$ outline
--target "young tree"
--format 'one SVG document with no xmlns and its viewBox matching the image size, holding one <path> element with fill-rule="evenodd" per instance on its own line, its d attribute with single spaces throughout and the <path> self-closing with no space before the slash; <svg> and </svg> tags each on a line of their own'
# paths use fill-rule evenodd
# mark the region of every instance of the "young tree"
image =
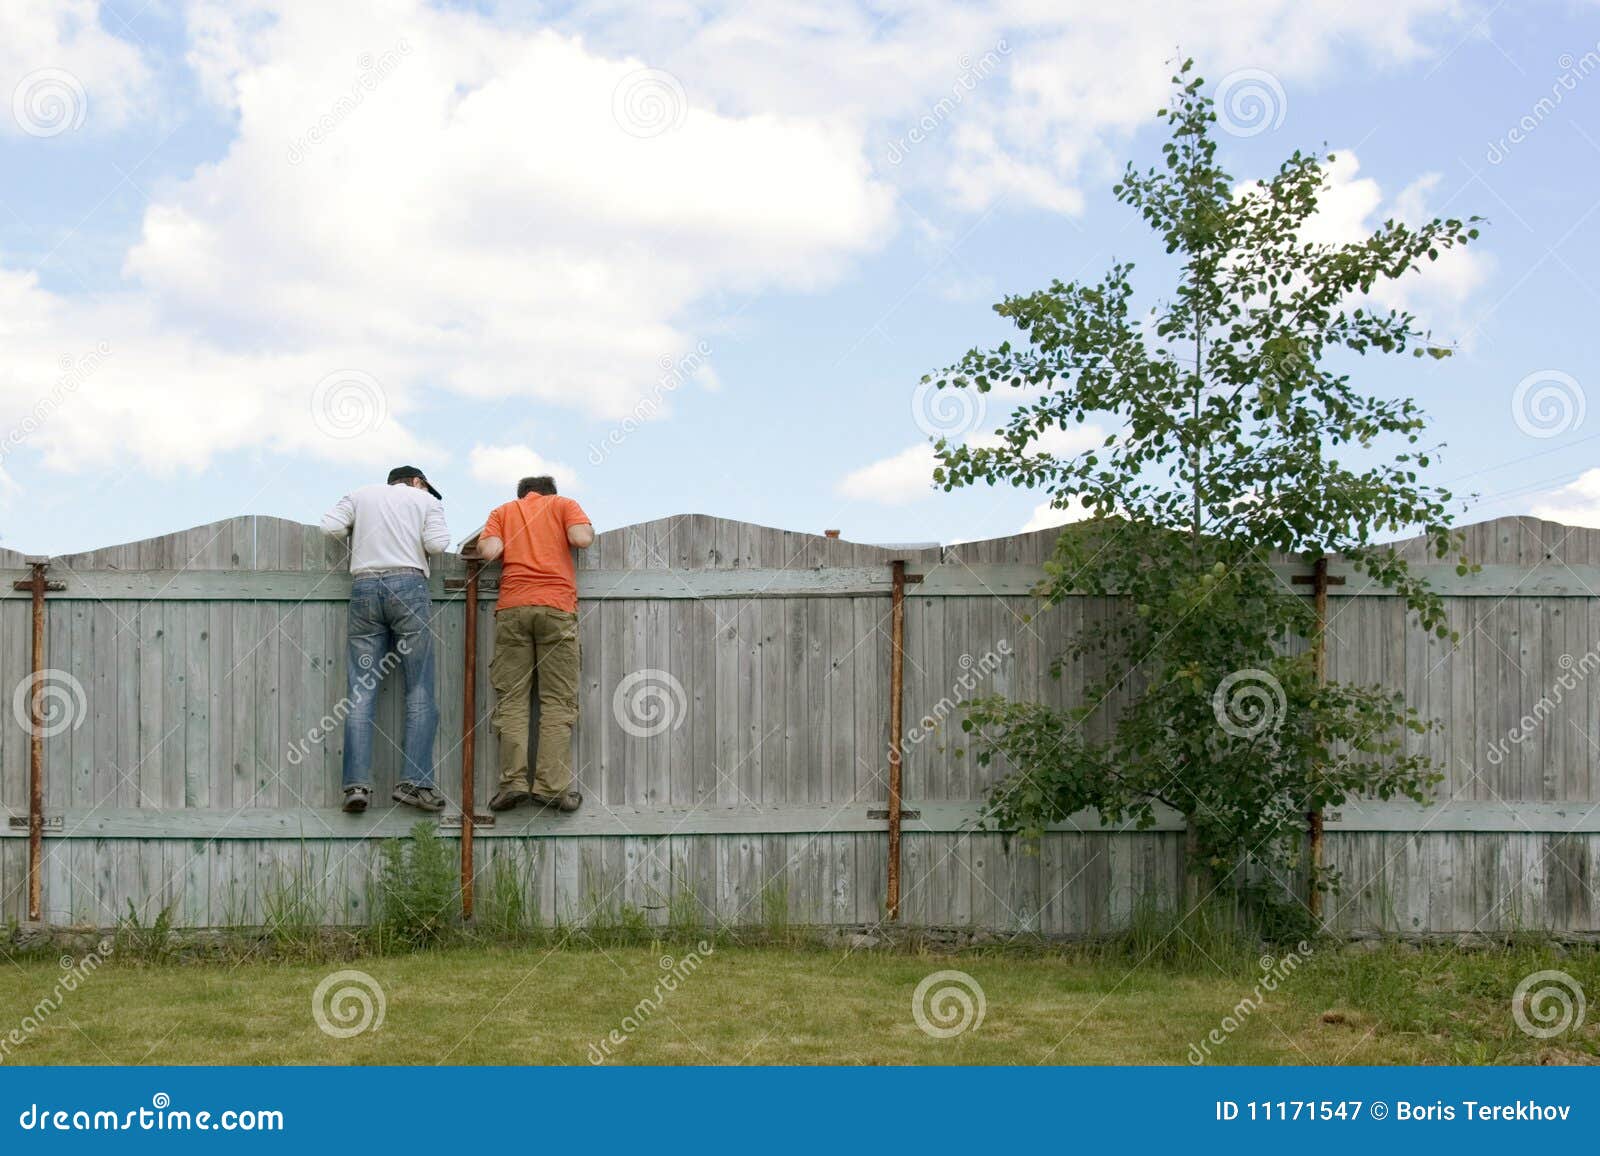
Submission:
<svg viewBox="0 0 1600 1156">
<path fill-rule="evenodd" d="M 1317 629 L 1309 599 L 1276 576 L 1268 563 L 1275 552 L 1336 553 L 1406 601 L 1424 627 L 1449 637 L 1440 601 L 1377 536 L 1420 526 L 1439 558 L 1457 549 L 1446 515 L 1447 492 L 1422 483 L 1424 415 L 1412 401 L 1374 397 L 1329 363 L 1344 352 L 1448 356 L 1407 312 L 1372 308 L 1368 291 L 1477 236 L 1473 221 L 1436 220 L 1416 228 L 1391 220 L 1362 242 L 1335 245 L 1302 240 L 1326 178 L 1322 160 L 1296 151 L 1270 179 L 1239 187 L 1217 162 L 1212 103 L 1188 61 L 1175 78 L 1163 164 L 1142 173 L 1129 168 L 1114 192 L 1139 212 L 1182 264 L 1173 295 L 1143 317 L 1133 311 L 1132 265 L 1116 264 L 1098 284 L 1064 283 L 996 305 L 1026 340 L 968 353 L 956 366 L 928 377 L 941 388 L 1028 391 L 992 445 L 939 444 L 935 480 L 946 488 L 1001 481 L 1049 491 L 1057 508 L 1080 502 L 1092 517 L 1063 531 L 1042 592 L 1048 605 L 1070 594 L 1116 596 L 1111 619 L 1078 637 L 1056 663 L 1095 652 L 1107 661 L 1074 710 L 995 698 L 978 701 L 964 721 L 981 764 L 1003 757 L 1013 771 L 993 792 L 990 811 L 998 825 L 1031 833 L 1081 808 L 1148 824 L 1159 801 L 1188 819 L 1192 865 L 1230 882 L 1246 860 L 1287 867 L 1298 859 L 1306 815 L 1358 793 L 1421 799 L 1436 777 L 1424 756 L 1406 752 L 1405 734 L 1426 726 L 1395 694 L 1319 680 L 1307 640 Z M 1082 425 L 1092 414 L 1115 425 L 1102 447 L 1068 458 L 1033 449 L 1042 433 Z M 1084 725 L 1102 703 L 1120 699 L 1102 738 L 1090 738 Z"/>
</svg>

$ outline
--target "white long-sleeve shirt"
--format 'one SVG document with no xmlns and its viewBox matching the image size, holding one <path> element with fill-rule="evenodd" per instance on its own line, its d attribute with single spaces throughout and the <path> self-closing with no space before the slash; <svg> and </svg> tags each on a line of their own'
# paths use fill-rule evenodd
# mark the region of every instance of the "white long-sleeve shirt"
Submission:
<svg viewBox="0 0 1600 1156">
<path fill-rule="evenodd" d="M 323 531 L 334 538 L 351 537 L 351 573 L 356 574 L 371 570 L 407 567 L 429 573 L 428 556 L 446 551 L 451 541 L 441 501 L 425 490 L 402 484 L 371 484 L 344 496 L 322 520 Z"/>
</svg>

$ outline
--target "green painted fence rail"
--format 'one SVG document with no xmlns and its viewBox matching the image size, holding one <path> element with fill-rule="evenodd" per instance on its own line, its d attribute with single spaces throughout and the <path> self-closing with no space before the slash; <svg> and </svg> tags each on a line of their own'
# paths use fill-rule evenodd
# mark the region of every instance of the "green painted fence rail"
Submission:
<svg viewBox="0 0 1600 1156">
<path fill-rule="evenodd" d="M 544 918 L 581 921 L 628 904 L 654 922 L 687 903 L 708 922 L 757 922 L 775 890 L 795 923 L 872 924 L 885 914 L 890 563 L 906 562 L 903 921 L 1072 936 L 1115 926 L 1144 901 L 1171 902 L 1183 891 L 1183 819 L 1163 809 L 1145 830 L 1074 815 L 1029 847 L 981 822 L 999 769 L 976 767 L 957 726 L 963 700 L 991 692 L 1067 706 L 1097 671 L 1079 662 L 1050 677 L 1068 638 L 1106 616 L 1109 600 L 1074 596 L 1046 609 L 1035 596 L 1055 530 L 937 548 L 895 549 L 691 514 L 608 531 L 580 559 L 581 713 L 573 757 L 587 801 L 572 817 L 516 812 L 475 827 L 479 873 L 512 861 Z M 360 818 L 339 812 L 346 555 L 313 526 L 245 516 L 145 541 L 50 559 L 46 659 L 64 718 L 46 737 L 44 903 L 50 922 L 111 925 L 132 905 L 147 918 L 167 907 L 182 926 L 260 921 L 283 879 L 315 880 L 332 923 L 364 920 L 380 840 L 406 834 L 418 816 L 386 805 L 398 771 L 402 716 L 398 685 L 380 695 L 376 808 Z M 1329 676 L 1394 689 L 1440 726 L 1409 741 L 1443 770 L 1436 803 L 1353 801 L 1328 812 L 1328 858 L 1344 879 L 1327 912 L 1335 929 L 1452 932 L 1516 929 L 1600 931 L 1600 595 L 1600 532 L 1514 517 L 1465 528 L 1467 553 L 1482 569 L 1461 576 L 1410 541 L 1400 548 L 1442 594 L 1461 643 L 1455 648 L 1414 628 L 1401 603 L 1333 560 Z M 29 601 L 10 585 L 26 573 L 24 556 L 0 550 L 0 666 L 13 707 L 0 713 L 0 919 L 24 917 L 28 735 L 16 690 L 29 680 Z M 452 801 L 442 834 L 459 830 L 465 562 L 448 554 L 434 568 L 439 784 Z M 484 815 L 496 778 L 488 676 L 496 573 L 487 570 L 479 597 L 475 814 Z M 1308 559 L 1277 559 L 1287 585 L 1310 570 Z"/>
<path fill-rule="evenodd" d="M 805 569 L 759 568 L 727 570 L 587 570 L 579 576 L 581 600 L 625 599 L 668 600 L 888 596 L 891 572 L 886 565 L 821 567 Z M 351 583 L 347 571 L 253 571 L 122 570 L 65 572 L 55 569 L 51 577 L 66 587 L 51 598 L 63 601 L 347 601 Z M 1530 567 L 1490 566 L 1462 576 L 1455 566 L 1421 564 L 1412 569 L 1438 592 L 1451 597 L 1535 597 L 1590 598 L 1600 593 L 1600 566 L 1547 564 Z M 1043 566 L 1020 564 L 972 564 L 940 560 L 910 584 L 912 593 L 924 597 L 1029 596 L 1046 579 Z M 1330 577 L 1346 581 L 1328 591 L 1331 599 L 1395 596 L 1348 567 L 1330 567 Z M 28 594 L 13 587 L 29 574 L 25 569 L 0 570 L 0 598 L 26 600 Z M 435 599 L 460 598 L 457 581 L 436 575 L 431 584 Z M 1285 583 L 1306 572 L 1303 566 L 1280 564 L 1273 568 Z M 494 601 L 499 585 L 492 575 L 481 584 L 480 599 Z M 1309 590 L 1300 585 L 1293 592 L 1309 596 Z"/>
</svg>

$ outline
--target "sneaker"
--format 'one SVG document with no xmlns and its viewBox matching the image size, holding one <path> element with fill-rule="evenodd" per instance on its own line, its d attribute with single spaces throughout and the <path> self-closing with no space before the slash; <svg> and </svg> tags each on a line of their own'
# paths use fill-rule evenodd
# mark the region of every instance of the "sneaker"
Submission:
<svg viewBox="0 0 1600 1156">
<path fill-rule="evenodd" d="M 367 787 L 356 786 L 345 789 L 342 810 L 347 813 L 360 813 L 367 810 L 371 796 L 371 792 Z"/>
<path fill-rule="evenodd" d="M 576 790 L 570 790 L 559 796 L 549 796 L 537 793 L 531 794 L 531 800 L 536 806 L 555 809 L 565 813 L 570 813 L 578 810 L 582 802 L 582 794 Z"/>
<path fill-rule="evenodd" d="M 420 787 L 410 782 L 401 782 L 396 788 L 391 797 L 396 802 L 430 812 L 436 812 L 444 810 L 446 806 L 446 800 L 438 791 L 431 787 Z"/>
<path fill-rule="evenodd" d="M 489 802 L 490 811 L 501 812 L 511 810 L 526 804 L 532 799 L 528 792 L 510 788 L 500 790 Z"/>
</svg>

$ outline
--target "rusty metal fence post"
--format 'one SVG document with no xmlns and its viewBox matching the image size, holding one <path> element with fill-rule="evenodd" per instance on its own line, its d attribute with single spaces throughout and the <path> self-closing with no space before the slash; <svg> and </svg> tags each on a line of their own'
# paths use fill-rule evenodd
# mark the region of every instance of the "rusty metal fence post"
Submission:
<svg viewBox="0 0 1600 1156">
<path fill-rule="evenodd" d="M 904 601 L 907 569 L 903 560 L 896 560 L 892 562 L 891 611 L 890 732 L 887 817 L 888 835 L 886 898 L 887 920 L 898 920 L 901 898 L 902 759 L 904 643 Z"/>
<path fill-rule="evenodd" d="M 460 792 L 461 826 L 461 894 L 463 920 L 473 918 L 475 873 L 473 844 L 475 799 L 475 743 L 477 698 L 476 685 L 479 575 L 482 564 L 475 558 L 468 558 L 464 590 L 465 602 L 463 693 L 462 763 Z"/>
<path fill-rule="evenodd" d="M 1327 555 L 1321 555 L 1315 560 L 1312 576 L 1294 576 L 1294 584 L 1312 584 L 1315 622 L 1312 643 L 1314 675 L 1319 687 L 1327 682 L 1327 656 L 1326 639 L 1328 615 L 1328 592 L 1330 585 L 1344 585 L 1344 577 L 1329 577 Z M 1324 836 L 1324 816 L 1321 807 L 1309 807 L 1306 815 L 1308 887 L 1307 904 L 1310 914 L 1320 922 L 1323 908 L 1320 880 L 1325 859 Z"/>
<path fill-rule="evenodd" d="M 44 827 L 44 674 L 46 667 L 45 642 L 45 595 L 47 591 L 64 589 L 64 583 L 47 581 L 48 559 L 30 559 L 30 578 L 14 582 L 14 589 L 31 593 L 31 655 L 29 723 L 30 741 L 27 890 L 28 894 L 28 917 L 31 922 L 42 922 L 42 839 Z"/>
</svg>

